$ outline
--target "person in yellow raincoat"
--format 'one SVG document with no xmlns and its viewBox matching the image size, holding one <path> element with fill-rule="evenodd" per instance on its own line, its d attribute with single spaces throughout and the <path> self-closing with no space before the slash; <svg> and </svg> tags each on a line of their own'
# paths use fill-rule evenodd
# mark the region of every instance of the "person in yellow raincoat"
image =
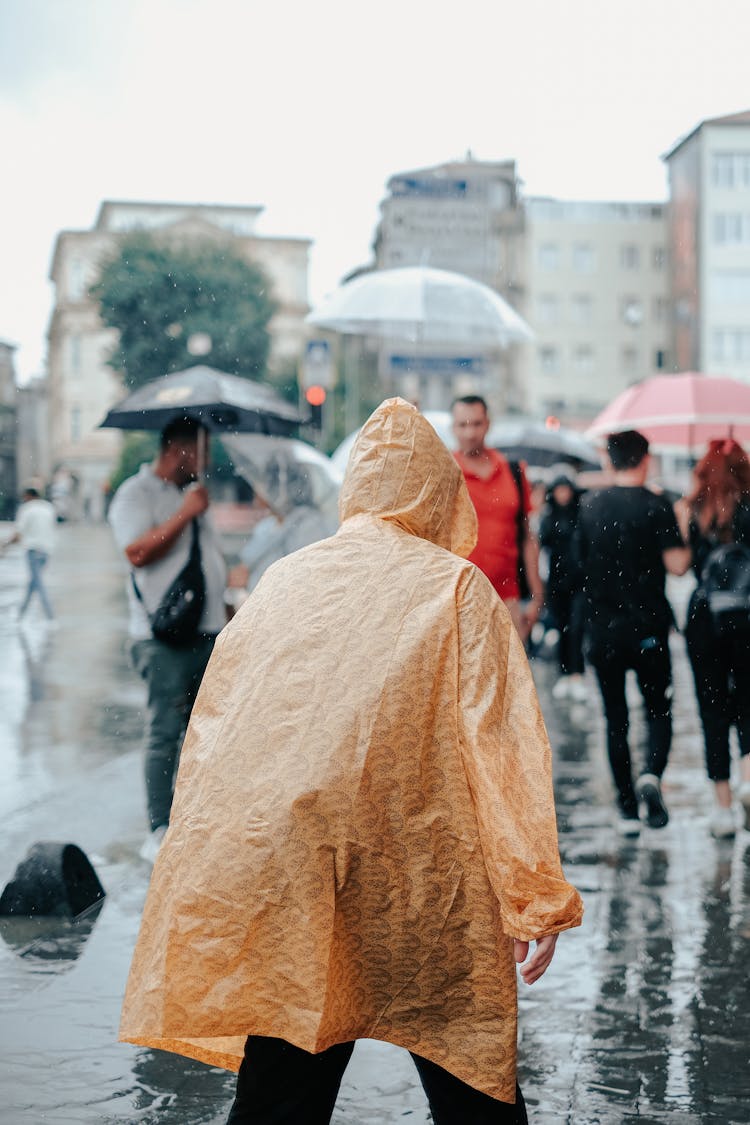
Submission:
<svg viewBox="0 0 750 1125">
<path fill-rule="evenodd" d="M 527 1121 L 516 1079 L 516 961 L 530 984 L 551 962 L 557 933 L 581 922 L 581 900 L 560 869 L 551 781 L 550 749 L 526 657 L 507 610 L 482 572 L 466 560 L 476 539 L 476 519 L 460 469 L 427 421 L 405 401 L 391 398 L 374 411 L 354 445 L 340 497 L 341 525 L 337 534 L 274 563 L 218 640 L 195 704 L 182 753 L 170 825 L 153 873 L 124 1001 L 120 1039 L 179 1053 L 240 1072 L 230 1123 L 318 1125 L 329 1120 L 354 1040 L 374 1037 L 412 1051 L 437 1125 Z"/>
</svg>

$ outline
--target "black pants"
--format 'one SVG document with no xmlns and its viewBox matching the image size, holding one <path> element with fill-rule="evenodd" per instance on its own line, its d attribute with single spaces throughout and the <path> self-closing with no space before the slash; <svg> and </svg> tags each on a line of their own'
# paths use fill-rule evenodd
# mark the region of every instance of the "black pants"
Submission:
<svg viewBox="0 0 750 1125">
<path fill-rule="evenodd" d="M 252 1036 L 247 1039 L 244 1058 L 239 1071 L 236 1096 L 226 1125 L 328 1125 L 334 1108 L 340 1084 L 354 1047 L 354 1042 L 338 1044 L 318 1054 L 311 1054 L 280 1039 Z M 500 1102 L 470 1087 L 435 1064 L 412 1054 L 436 1125 L 528 1125 L 525 1106 L 519 1087 L 515 1104 Z"/>
<path fill-rule="evenodd" d="M 671 701 L 671 663 L 667 636 L 633 637 L 614 633 L 590 637 L 587 656 L 597 675 L 606 717 L 609 760 L 621 810 L 627 815 L 637 815 L 638 804 L 634 789 L 628 738 L 629 718 L 625 689 L 627 670 L 634 669 L 645 706 L 648 731 L 648 740 L 643 772 L 651 773 L 660 778 L 666 768 L 672 736 Z"/>
<path fill-rule="evenodd" d="M 727 781 L 730 777 L 730 753 L 729 738 L 731 726 L 735 724 L 742 756 L 750 753 L 750 633 L 741 632 L 721 637 L 715 631 L 709 611 L 699 603 L 690 606 L 686 631 L 686 642 L 693 673 L 699 710 L 704 733 L 705 755 L 707 774 L 712 781 Z"/>
<path fill-rule="evenodd" d="M 547 602 L 559 632 L 558 659 L 561 675 L 582 674 L 584 670 L 583 643 L 584 615 L 583 595 L 578 592 L 560 589 L 550 585 L 547 592 Z"/>
</svg>

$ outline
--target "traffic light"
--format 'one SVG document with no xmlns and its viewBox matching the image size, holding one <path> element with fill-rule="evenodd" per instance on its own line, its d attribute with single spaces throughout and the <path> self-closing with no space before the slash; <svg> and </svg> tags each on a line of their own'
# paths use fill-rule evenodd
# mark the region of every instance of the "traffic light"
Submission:
<svg viewBox="0 0 750 1125">
<path fill-rule="evenodd" d="M 326 389 L 319 385 L 313 384 L 306 389 L 305 394 L 305 398 L 311 408 L 311 425 L 320 431 L 322 428 L 322 417 L 323 405 L 326 400 Z"/>
</svg>

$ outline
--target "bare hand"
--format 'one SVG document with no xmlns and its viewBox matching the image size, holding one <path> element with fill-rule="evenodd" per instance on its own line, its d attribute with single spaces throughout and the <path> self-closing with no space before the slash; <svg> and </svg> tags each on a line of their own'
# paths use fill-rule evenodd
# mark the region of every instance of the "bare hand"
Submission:
<svg viewBox="0 0 750 1125">
<path fill-rule="evenodd" d="M 520 972 L 525 983 L 529 985 L 533 983 L 543 975 L 551 963 L 555 950 L 558 935 L 554 934 L 536 939 L 535 944 L 536 948 L 530 960 L 526 962 L 529 952 L 529 942 L 514 939 L 514 956 L 517 963 L 522 965 Z"/>
<path fill-rule="evenodd" d="M 541 597 L 535 597 L 524 604 L 522 615 L 527 637 L 538 620 L 542 609 L 543 602 Z"/>
<path fill-rule="evenodd" d="M 208 491 L 205 486 L 198 484 L 191 484 L 186 491 L 181 508 L 182 513 L 191 520 L 201 515 L 208 508 L 210 501 Z"/>
</svg>

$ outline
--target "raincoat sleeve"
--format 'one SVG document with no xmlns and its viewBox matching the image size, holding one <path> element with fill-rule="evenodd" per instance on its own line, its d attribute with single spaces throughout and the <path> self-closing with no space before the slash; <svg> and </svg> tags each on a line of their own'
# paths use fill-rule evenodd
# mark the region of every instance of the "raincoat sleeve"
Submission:
<svg viewBox="0 0 750 1125">
<path fill-rule="evenodd" d="M 503 932 L 524 942 L 580 925 L 583 908 L 579 894 L 564 878 L 560 864 L 551 772 L 551 751 L 525 651 L 504 605 L 478 570 L 469 576 L 459 594 L 459 689 L 458 716 L 461 750 L 476 812 L 480 843 L 490 882 L 499 902 Z"/>
</svg>

